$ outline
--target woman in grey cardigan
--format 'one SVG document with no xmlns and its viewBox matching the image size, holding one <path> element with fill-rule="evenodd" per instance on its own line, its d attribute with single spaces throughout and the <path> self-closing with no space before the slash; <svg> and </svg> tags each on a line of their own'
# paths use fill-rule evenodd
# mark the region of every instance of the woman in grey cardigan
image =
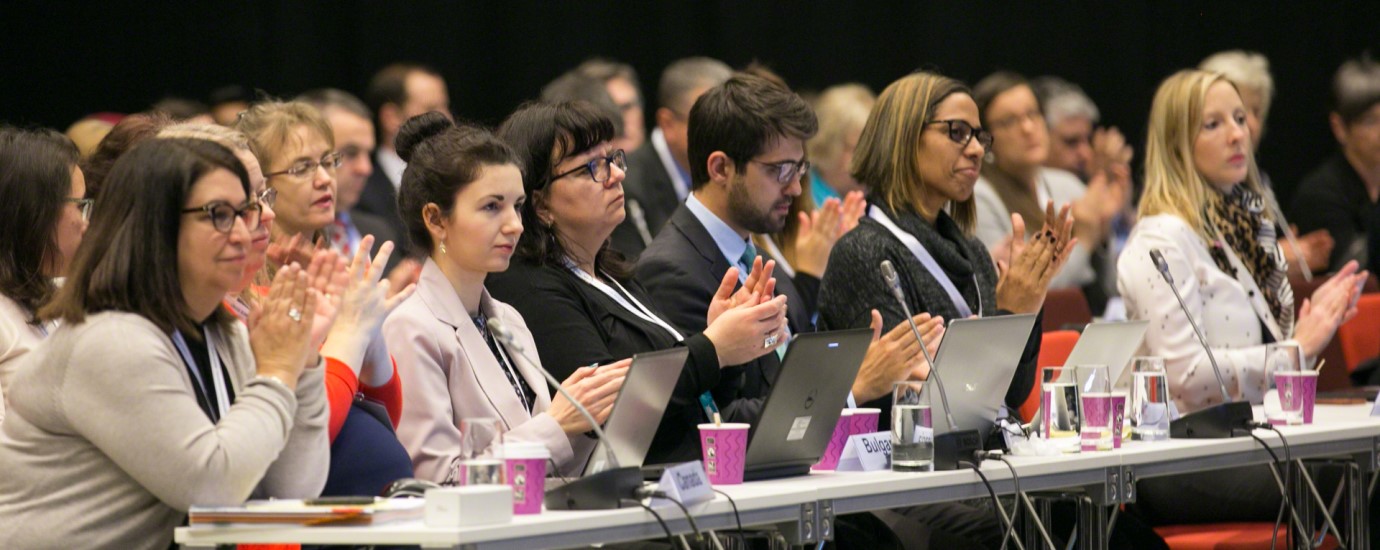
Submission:
<svg viewBox="0 0 1380 550">
<path fill-rule="evenodd" d="M 11 407 L 0 442 L 0 548 L 71 547 L 166 548 L 191 505 L 236 505 L 251 497 L 309 497 L 320 492 L 328 468 L 327 413 L 322 374 L 310 335 L 317 294 L 315 282 L 326 279 L 336 260 L 332 252 L 318 255 L 307 270 L 294 265 L 279 272 L 249 332 L 219 306 L 225 294 L 242 276 L 251 230 L 259 224 L 260 206 L 250 194 L 245 168 L 228 149 L 205 140 L 172 139 L 144 142 L 121 158 L 112 170 L 84 246 L 78 250 L 66 285 L 39 316 L 63 321 L 49 340 L 26 356 L 14 375 Z"/>
</svg>

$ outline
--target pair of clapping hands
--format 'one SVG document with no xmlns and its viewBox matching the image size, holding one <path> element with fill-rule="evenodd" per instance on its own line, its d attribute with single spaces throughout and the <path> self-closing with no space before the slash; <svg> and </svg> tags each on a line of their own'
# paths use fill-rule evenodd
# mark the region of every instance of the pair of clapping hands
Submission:
<svg viewBox="0 0 1380 550">
<path fill-rule="evenodd" d="M 283 243 L 279 250 L 287 251 L 291 258 L 281 255 L 274 260 L 286 260 L 273 278 L 266 296 L 252 304 L 248 322 L 251 342 L 259 374 L 276 378 L 292 387 L 304 369 L 318 364 L 320 355 L 335 357 L 358 371 L 371 344 L 381 346 L 380 329 L 385 317 L 415 290 L 415 283 L 395 292 L 389 280 L 381 280 L 384 267 L 393 250 L 392 242 L 384 243 L 371 262 L 368 253 L 373 243 L 373 236 L 364 237 L 353 260 L 345 260 L 336 251 L 318 249 L 308 253 L 299 246 L 300 238 L 295 236 Z"/>
</svg>

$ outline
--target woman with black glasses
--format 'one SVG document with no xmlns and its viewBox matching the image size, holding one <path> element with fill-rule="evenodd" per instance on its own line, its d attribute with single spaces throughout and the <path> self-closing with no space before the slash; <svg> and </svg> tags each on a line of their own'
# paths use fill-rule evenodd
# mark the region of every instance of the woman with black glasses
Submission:
<svg viewBox="0 0 1380 550">
<path fill-rule="evenodd" d="M 740 305 L 730 306 L 732 290 L 738 279 L 736 268 L 728 271 L 714 303 L 721 305 L 708 312 L 708 329 L 695 335 L 669 323 L 631 274 L 621 255 L 609 248 L 610 235 L 625 217 L 622 183 L 627 169 L 624 152 L 609 145 L 615 134 L 614 122 L 587 102 L 532 103 L 522 106 L 505 121 L 498 134 L 513 147 L 522 163 L 526 203 L 522 211 L 524 230 L 509 270 L 489 277 L 488 290 L 521 312 L 533 334 L 542 363 L 558 377 L 570 376 L 581 367 L 624 359 L 639 353 L 685 345 L 690 353 L 675 394 L 654 440 L 648 461 L 657 462 L 699 456 L 698 440 L 686 437 L 686 430 L 705 420 L 698 398 L 719 383 L 720 368 L 745 363 L 774 350 L 762 345 L 764 333 L 778 337 L 785 322 L 783 297 L 748 303 L 744 291 Z M 772 297 L 768 281 L 756 274 L 746 287 Z"/>
<path fill-rule="evenodd" d="M 250 330 L 221 307 L 224 296 L 241 279 L 253 231 L 262 215 L 242 164 L 228 149 L 204 139 L 153 139 L 136 146 L 114 164 L 85 244 L 73 259 L 67 283 L 40 313 L 41 320 L 63 320 L 46 344 L 32 351 L 13 376 L 12 411 L 0 436 L 0 547 L 13 548 L 52 546 L 164 549 L 192 505 L 238 505 L 252 496 L 296 498 L 317 496 L 325 480 L 328 460 L 326 401 L 316 343 L 309 338 L 313 322 L 331 325 L 334 317 L 317 318 L 318 283 L 335 254 L 319 252 L 308 269 L 292 264 L 279 271 Z"/>
<path fill-rule="evenodd" d="M 0 422 L 5 417 L 5 400 L 11 388 L 10 378 L 19 358 L 39 344 L 56 326 L 38 319 L 35 312 L 58 291 L 54 278 L 63 277 L 86 229 L 92 202 L 85 198 L 84 174 L 78 166 L 78 150 L 70 140 L 55 131 L 0 128 L 0 205 L 4 205 L 4 213 L 0 215 Z"/>
<path fill-rule="evenodd" d="M 992 145 L 992 136 L 980 125 L 977 107 L 967 86 L 938 74 L 918 72 L 896 81 L 884 90 L 870 113 L 855 152 L 851 170 L 854 178 L 871 190 L 869 215 L 837 242 L 821 283 L 820 324 L 832 330 L 868 326 L 872 309 L 882 312 L 885 330 L 905 322 L 905 314 L 877 270 L 884 259 L 894 264 L 911 311 L 950 319 L 1040 311 L 1051 276 L 1058 271 L 1075 241 L 1069 235 L 1072 223 L 1066 212 L 1047 211 L 1045 227 L 1027 240 L 1020 217 L 1014 217 L 1012 263 L 994 264 L 984 245 L 973 235 L 975 220 L 973 191 L 986 149 Z M 941 522 L 948 533 L 964 539 L 967 547 L 999 547 L 1002 531 L 990 523 L 990 513 L 954 505 L 917 507 L 905 514 L 924 523 Z M 1033 386 L 1041 332 L 1037 321 L 1006 396 L 1007 407 L 1017 408 Z M 890 409 L 890 395 L 871 405 Z"/>
</svg>

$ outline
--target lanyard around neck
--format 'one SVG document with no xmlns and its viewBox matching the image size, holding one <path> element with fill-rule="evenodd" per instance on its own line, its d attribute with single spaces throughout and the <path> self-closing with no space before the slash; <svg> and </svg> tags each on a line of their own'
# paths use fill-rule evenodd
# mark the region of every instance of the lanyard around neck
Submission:
<svg viewBox="0 0 1380 550">
<path fill-rule="evenodd" d="M 215 338 L 211 332 L 203 327 L 203 333 L 207 347 L 210 365 L 214 398 L 208 390 L 197 363 L 180 331 L 174 331 L 172 338 L 173 342 L 202 394 L 206 396 L 208 404 L 213 410 L 212 421 L 218 421 L 230 407 L 228 393 Z"/>
<path fill-rule="evenodd" d="M 611 276 L 605 275 L 612 284 L 617 287 L 617 290 L 601 280 L 582 270 L 572 261 L 567 258 L 565 262 L 567 268 L 585 283 L 589 284 L 608 296 L 628 312 L 649 323 L 657 325 L 679 342 L 685 340 L 682 334 L 668 323 L 655 314 L 638 300 Z"/>
<path fill-rule="evenodd" d="M 879 208 L 871 208 L 868 215 L 889 231 L 906 246 L 944 290 L 959 313 L 959 318 L 966 318 L 973 315 L 973 311 L 956 287 L 934 258 L 917 238 L 901 229 Z M 975 273 L 973 279 L 978 300 L 978 312 L 982 312 L 981 291 Z"/>
</svg>

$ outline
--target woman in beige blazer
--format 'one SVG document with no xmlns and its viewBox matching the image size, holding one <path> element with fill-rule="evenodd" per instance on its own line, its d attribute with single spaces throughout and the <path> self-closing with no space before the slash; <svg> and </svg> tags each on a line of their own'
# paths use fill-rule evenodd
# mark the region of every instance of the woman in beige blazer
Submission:
<svg viewBox="0 0 1380 550">
<path fill-rule="evenodd" d="M 572 473 L 582 467 L 594 441 L 583 435 L 591 426 L 563 396 L 551 398 L 531 350 L 537 349 L 523 318 L 511 307 L 490 297 L 484 286 L 486 274 L 505 270 L 522 230 L 520 213 L 525 197 L 519 163 L 510 148 L 484 129 L 457 125 L 436 112 L 409 119 L 397 137 L 397 150 L 408 163 L 398 201 L 413 244 L 428 253 L 416 293 L 394 311 L 382 328 L 404 384 L 403 414 L 398 429 L 399 439 L 411 454 L 417 477 L 444 483 L 456 483 L 463 436 L 459 428 L 463 419 L 493 418 L 502 422 L 506 441 L 531 441 L 546 445 L 560 470 Z M 626 360 L 608 366 L 580 368 L 562 385 L 602 423 L 607 417 L 629 365 Z M 497 321 L 519 341 L 525 354 L 499 341 L 488 329 L 489 321 Z M 472 441 L 478 454 L 491 449 L 497 441 Z"/>
<path fill-rule="evenodd" d="M 1146 159 L 1146 189 L 1139 208 L 1140 219 L 1118 261 L 1118 284 L 1130 318 L 1150 321 L 1142 352 L 1164 357 L 1170 396 L 1184 414 L 1221 402 L 1221 392 L 1211 364 L 1173 294 L 1150 259 L 1150 250 L 1161 251 L 1190 314 L 1203 330 L 1231 399 L 1260 403 L 1273 375 L 1265 364 L 1265 343 L 1296 342 L 1311 363 L 1328 343 L 1339 325 L 1357 314 L 1353 299 L 1366 275 L 1352 261 L 1304 302 L 1295 320 L 1294 299 L 1286 277 L 1287 266 L 1276 238 L 1281 228 L 1264 206 L 1243 102 L 1235 86 L 1220 74 L 1186 69 L 1166 79 L 1155 95 L 1150 115 Z M 1213 521 L 1270 521 L 1276 517 L 1281 499 L 1267 468 L 1253 468 L 1156 479 L 1140 483 L 1139 509 L 1153 524 Z"/>
<path fill-rule="evenodd" d="M 84 245 L 77 250 L 66 284 L 40 312 L 40 319 L 63 321 L 48 340 L 24 357 L 13 376 L 12 406 L 0 438 L 0 548 L 167 548 L 192 505 L 235 506 L 252 497 L 315 497 L 322 489 L 329 461 L 322 371 L 309 332 L 313 322 L 333 323 L 331 316 L 312 319 L 319 290 L 310 287 L 335 260 L 333 251 L 320 253 L 309 270 L 293 265 L 279 272 L 249 331 L 220 306 L 227 291 L 241 278 L 253 229 L 260 224 L 260 211 L 242 164 L 227 148 L 199 139 L 148 140 L 122 156 L 111 171 Z"/>
</svg>

